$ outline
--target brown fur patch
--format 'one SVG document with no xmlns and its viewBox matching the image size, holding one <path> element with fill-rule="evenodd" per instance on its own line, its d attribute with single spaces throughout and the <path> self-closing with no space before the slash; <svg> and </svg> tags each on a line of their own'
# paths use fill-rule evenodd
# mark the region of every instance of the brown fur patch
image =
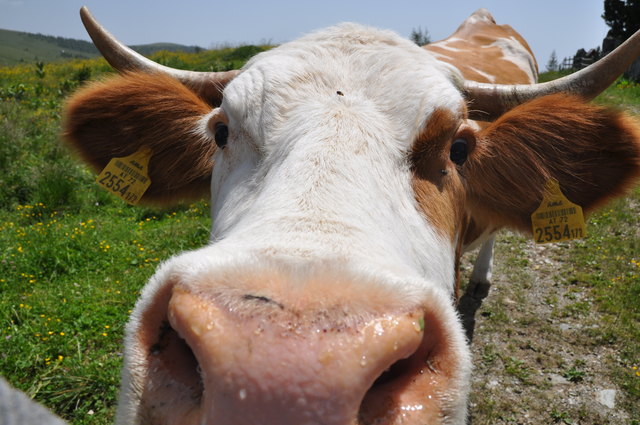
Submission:
<svg viewBox="0 0 640 425">
<path fill-rule="evenodd" d="M 576 97 L 563 94 L 558 94 L 540 98 L 513 109 L 482 131 L 476 149 L 462 169 L 468 189 L 469 208 L 481 222 L 498 227 L 507 226 L 529 233 L 531 229 L 530 215 L 540 204 L 546 181 L 550 178 L 557 179 L 565 196 L 588 212 L 623 193 L 636 181 L 640 174 L 640 131 L 636 122 L 620 112 L 587 103 Z"/>
<path fill-rule="evenodd" d="M 412 184 L 417 202 L 430 223 L 451 241 L 455 241 L 456 233 L 462 223 L 464 197 L 461 183 L 453 165 L 449 159 L 449 146 L 461 121 L 450 112 L 445 110 L 435 110 L 422 132 L 418 136 L 412 148 L 411 159 L 414 171 L 414 176 Z"/>
<path fill-rule="evenodd" d="M 189 199 L 202 196 L 208 192 L 213 164 L 212 157 L 217 145 L 195 131 L 199 121 L 212 108 L 179 82 L 169 77 L 158 74 L 130 73 L 94 83 L 81 90 L 67 102 L 63 126 L 63 137 L 95 171 L 100 172 L 112 158 L 130 155 L 144 146 L 151 148 L 152 156 L 149 165 L 149 176 L 152 183 L 142 199 L 148 203 L 165 203 L 175 199 Z"/>
<path fill-rule="evenodd" d="M 455 66 L 463 75 L 467 79 L 474 81 L 501 84 L 533 83 L 525 72 L 515 64 L 505 58 L 503 51 L 500 47 L 491 45 L 501 39 L 509 40 L 514 39 L 530 54 L 536 68 L 535 59 L 527 42 L 512 28 L 507 25 L 497 25 L 492 17 L 489 21 L 482 19 L 472 19 L 477 13 L 467 20 L 451 36 L 444 40 L 426 45 L 424 48 L 438 54 L 438 58 Z M 447 48 L 457 48 L 457 52 Z M 490 80 L 486 75 L 496 78 Z"/>
</svg>

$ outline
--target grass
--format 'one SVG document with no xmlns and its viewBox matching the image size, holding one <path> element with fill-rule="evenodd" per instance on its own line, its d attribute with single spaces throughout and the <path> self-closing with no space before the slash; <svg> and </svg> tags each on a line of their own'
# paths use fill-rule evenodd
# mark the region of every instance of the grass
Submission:
<svg viewBox="0 0 640 425">
<path fill-rule="evenodd" d="M 640 363 L 640 189 L 636 189 L 629 198 L 616 201 L 605 210 L 595 215 L 591 221 L 591 236 L 585 241 L 574 244 L 569 254 L 572 259 L 573 267 L 566 272 L 565 284 L 584 286 L 590 290 L 604 321 L 600 327 L 592 331 L 592 337 L 599 343 L 610 343 L 619 348 L 620 362 L 615 369 L 616 376 L 632 401 L 640 399 L 640 374 L 636 371 Z M 632 408 L 636 417 L 640 419 L 640 406 L 636 404 Z"/>
<path fill-rule="evenodd" d="M 521 386 L 534 387 L 531 391 L 543 398 L 552 394 L 545 377 L 552 373 L 564 377 L 568 382 L 567 391 L 579 384 L 593 385 L 595 389 L 604 382 L 613 382 L 619 389 L 615 408 L 628 413 L 631 424 L 640 421 L 640 338 L 640 187 L 636 187 L 626 198 L 614 201 L 604 209 L 592 215 L 588 221 L 588 237 L 581 240 L 555 245 L 552 256 L 556 263 L 540 276 L 535 274 L 535 264 L 530 264 L 522 259 L 527 241 L 510 233 L 501 234 L 496 245 L 498 252 L 497 274 L 504 283 L 497 292 L 493 291 L 479 312 L 489 342 L 485 345 L 477 328 L 474 344 L 480 340 L 482 345 L 475 348 L 476 374 L 490 376 L 489 380 L 502 380 L 507 377 L 517 380 L 510 390 Z M 523 403 L 512 404 L 503 398 L 504 390 L 484 389 L 481 384 L 472 395 L 474 424 L 494 424 L 517 423 L 527 411 L 534 417 L 546 406 L 550 415 L 549 423 L 613 424 L 619 422 L 599 422 L 591 410 L 579 405 L 560 405 L 555 398 L 539 400 L 523 408 Z M 562 295 L 547 295 L 541 300 L 546 306 L 540 310 L 530 300 L 518 301 L 523 293 L 532 298 L 532 277 L 540 280 L 533 285 L 558 285 L 563 287 Z M 608 354 L 596 360 L 605 366 L 596 375 L 580 357 L 582 353 L 594 352 L 602 346 Z M 567 335 L 559 331 L 559 324 L 586 323 L 592 324 Z M 513 315 L 514 308 L 523 311 Z"/>
<path fill-rule="evenodd" d="M 123 327 L 142 286 L 160 262 L 178 252 L 202 246 L 207 241 L 210 223 L 206 201 L 164 210 L 127 206 L 94 185 L 94 175 L 81 165 L 58 142 L 61 106 L 66 96 L 89 79 L 100 78 L 112 71 L 102 59 L 35 66 L 0 67 L 0 253 L 0 373 L 11 383 L 74 424 L 104 424 L 112 422 L 121 362 Z M 640 190 L 636 190 L 629 198 L 615 202 L 592 218 L 587 240 L 566 245 L 564 256 L 569 259 L 560 284 L 583 287 L 593 295 L 595 306 L 576 300 L 559 315 L 578 316 L 593 306 L 605 317 L 603 326 L 589 331 L 592 344 L 608 344 L 620 351 L 620 361 L 611 363 L 611 372 L 631 400 L 640 398 L 640 278 L 639 236 Z M 218 70 L 238 67 L 250 56 L 266 47 L 248 47 L 198 53 L 158 53 L 152 58 L 167 65 L 198 70 Z M 491 344 L 485 346 L 480 360 L 492 367 L 501 367 L 516 380 L 533 386 L 532 370 L 511 353 L 501 353 Z M 640 87 L 624 81 L 601 96 L 597 101 L 634 110 L 640 103 Z M 505 234 L 503 242 L 510 252 L 506 263 L 525 288 L 534 285 L 521 270 L 529 265 L 521 250 L 523 238 Z M 503 307 L 483 312 L 495 326 L 505 326 L 511 322 Z M 496 399 L 484 406 L 488 413 L 509 418 L 506 404 Z M 564 366 L 566 378 L 574 381 L 588 374 L 580 365 Z M 549 421 L 571 423 L 563 410 L 550 414 Z M 627 408 L 640 419 L 640 407 L 629 404 Z"/>
<path fill-rule="evenodd" d="M 640 400 L 640 322 L 640 186 L 636 188 L 627 198 L 617 200 L 590 218 L 589 238 L 572 244 L 568 254 L 571 259 L 571 265 L 564 275 L 564 284 L 588 288 L 604 321 L 603 325 L 592 331 L 592 337 L 599 343 L 615 344 L 620 351 L 620 363 L 613 366 L 614 374 L 631 400 Z M 616 85 L 610 88 L 597 98 L 595 102 L 608 106 L 624 109 L 635 114 L 640 114 L 640 85 L 621 79 Z M 583 302 L 579 302 L 572 305 L 567 314 L 583 313 L 591 307 Z M 635 421 L 640 420 L 640 405 L 633 402 L 630 406 Z"/>
<path fill-rule="evenodd" d="M 584 378 L 586 374 L 587 373 L 581 370 L 580 370 L 575 366 L 571 368 L 566 370 L 563 375 L 564 378 L 571 382 L 581 382 Z"/>
<path fill-rule="evenodd" d="M 75 159 L 59 142 L 61 108 L 66 96 L 89 79 L 100 78 L 112 72 L 102 59 L 0 68 L 0 231 L 0 373 L 12 384 L 74 424 L 106 424 L 112 422 L 120 375 L 123 328 L 141 289 L 160 262 L 177 253 L 202 246 L 208 240 L 210 225 L 206 201 L 163 210 L 128 206 L 97 187 L 93 173 Z M 191 54 L 162 52 L 154 59 L 187 68 L 239 67 L 248 57 L 265 48 L 252 47 Z"/>
<path fill-rule="evenodd" d="M 107 423 L 111 415 L 119 379 L 121 341 L 125 322 L 144 282 L 148 279 L 159 262 L 175 253 L 201 246 L 206 242 L 210 225 L 205 202 L 172 210 L 152 211 L 121 205 L 99 205 L 89 210 L 66 212 L 51 211 L 45 204 L 19 205 L 14 210 L 0 213 L 0 244 L 3 248 L 0 263 L 0 316 L 4 325 L 0 333 L 0 369 L 10 382 L 31 396 L 55 408 L 57 413 L 77 424 L 92 423 Z"/>
</svg>

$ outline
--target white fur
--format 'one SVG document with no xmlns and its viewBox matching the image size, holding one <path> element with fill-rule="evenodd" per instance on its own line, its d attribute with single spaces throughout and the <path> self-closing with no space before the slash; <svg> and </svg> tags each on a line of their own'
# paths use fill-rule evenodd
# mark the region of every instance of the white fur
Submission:
<svg viewBox="0 0 640 425">
<path fill-rule="evenodd" d="M 503 60 L 511 62 L 520 68 L 529 78 L 531 83 L 536 83 L 538 74 L 536 62 L 532 55 L 525 48 L 514 36 L 507 39 L 506 38 L 500 39 L 486 47 L 497 47 L 501 49 L 503 54 Z"/>
<path fill-rule="evenodd" d="M 487 23 L 491 24 L 495 23 L 493 18 L 491 14 L 487 9 L 482 8 L 475 11 L 464 23 L 472 25 L 477 23 L 481 21 Z"/>
<path fill-rule="evenodd" d="M 482 283 L 489 284 L 491 281 L 493 265 L 493 250 L 495 239 L 495 234 L 494 232 L 487 240 L 483 242 L 476 259 L 470 280 L 475 283 Z"/>
<path fill-rule="evenodd" d="M 438 41 L 437 43 L 437 47 L 456 53 L 463 52 L 467 49 L 462 49 L 450 46 L 448 45 L 452 43 L 457 43 L 461 42 L 465 43 L 466 41 L 462 39 L 455 37 L 451 37 L 444 40 Z"/>
<path fill-rule="evenodd" d="M 463 100 L 449 77 L 449 71 L 425 51 L 392 34 L 346 24 L 321 33 L 314 34 L 259 56 L 227 87 L 222 107 L 230 118 L 230 138 L 226 149 L 217 153 L 212 188 L 212 241 L 223 241 L 235 250 L 248 250 L 287 257 L 336 258 L 347 257 L 357 263 L 384 270 L 395 270 L 408 277 L 423 277 L 448 292 L 453 288 L 453 246 L 428 224 L 417 208 L 411 184 L 411 172 L 406 158 L 417 132 L 437 107 L 457 112 Z M 376 44 L 352 47 L 353 40 L 360 39 Z M 354 50 L 348 57 L 340 53 L 347 49 Z M 310 80 L 300 83 L 297 76 L 306 76 Z"/>
<path fill-rule="evenodd" d="M 489 74 L 478 69 L 473 67 L 469 67 L 469 69 L 478 74 L 482 76 L 487 79 L 490 83 L 495 83 L 497 77 L 493 75 Z"/>
</svg>

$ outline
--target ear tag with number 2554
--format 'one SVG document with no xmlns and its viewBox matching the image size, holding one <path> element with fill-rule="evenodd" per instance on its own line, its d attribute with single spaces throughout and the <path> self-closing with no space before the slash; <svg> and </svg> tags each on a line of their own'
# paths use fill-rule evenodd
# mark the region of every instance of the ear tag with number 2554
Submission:
<svg viewBox="0 0 640 425">
<path fill-rule="evenodd" d="M 122 199 L 126 202 L 133 205 L 137 204 L 151 183 L 148 173 L 148 166 L 151 155 L 151 150 L 143 146 L 140 150 L 126 157 L 117 157 L 112 159 L 97 177 L 96 182 L 105 189 Z"/>
<path fill-rule="evenodd" d="M 564 241 L 586 237 L 586 227 L 582 210 L 580 206 L 569 201 L 561 191 L 558 180 L 550 179 L 545 183 L 545 190 L 541 204 L 534 212 L 531 216 L 533 234 L 535 242 L 540 244 Z"/>
</svg>

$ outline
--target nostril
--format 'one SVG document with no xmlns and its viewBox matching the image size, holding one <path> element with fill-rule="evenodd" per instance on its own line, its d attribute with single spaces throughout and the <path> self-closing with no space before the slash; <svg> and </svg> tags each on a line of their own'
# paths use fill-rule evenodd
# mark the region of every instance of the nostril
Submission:
<svg viewBox="0 0 640 425">
<path fill-rule="evenodd" d="M 441 423 L 437 418 L 449 411 L 448 401 L 456 392 L 454 388 L 458 356 L 451 348 L 448 332 L 443 325 L 442 319 L 431 313 L 427 312 L 424 317 L 422 339 L 414 351 L 408 356 L 393 363 L 377 377 L 364 396 L 358 414 L 358 425 L 368 425 L 372 424 L 391 425 L 402 423 Z"/>
<path fill-rule="evenodd" d="M 369 391 L 374 391 L 380 387 L 391 385 L 396 386 L 405 384 L 401 383 L 415 378 L 415 375 L 423 374 L 425 370 L 435 372 L 433 364 L 435 355 L 440 349 L 439 345 L 444 343 L 438 321 L 430 315 L 426 316 L 430 318 L 429 327 L 425 329 L 425 323 L 424 319 L 419 321 L 422 333 L 422 339 L 412 352 L 406 357 L 396 361 L 383 371 L 375 380 Z"/>
<path fill-rule="evenodd" d="M 410 358 L 402 359 L 398 361 L 393 364 L 382 373 L 374 382 L 369 391 L 373 390 L 377 387 L 382 386 L 397 379 L 398 379 L 406 374 L 410 368 L 413 360 L 410 356 Z"/>
<path fill-rule="evenodd" d="M 183 338 L 181 338 L 177 331 L 173 329 L 167 319 L 161 323 L 156 342 L 149 347 L 149 354 L 152 367 L 152 372 L 158 376 L 158 383 L 165 388 L 172 387 L 178 385 L 188 390 L 192 402 L 199 404 L 203 395 L 204 387 L 199 364 L 191 348 Z"/>
</svg>

